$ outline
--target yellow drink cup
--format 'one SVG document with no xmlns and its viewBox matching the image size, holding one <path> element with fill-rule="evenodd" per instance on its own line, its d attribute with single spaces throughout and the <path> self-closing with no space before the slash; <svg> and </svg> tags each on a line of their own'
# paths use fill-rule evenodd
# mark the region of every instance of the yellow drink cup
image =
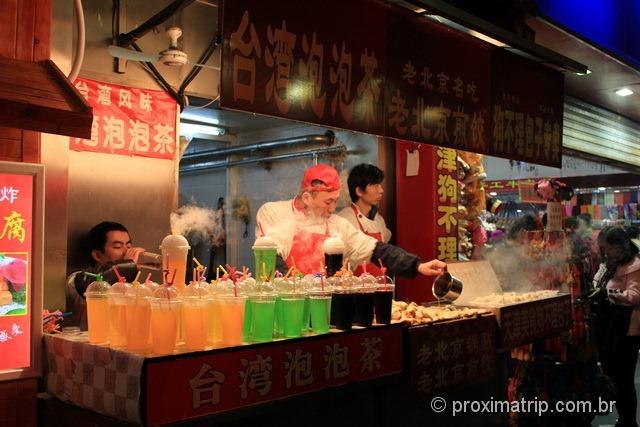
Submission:
<svg viewBox="0 0 640 427">
<path fill-rule="evenodd" d="M 85 292 L 85 296 L 87 304 L 88 330 L 89 338 L 89 342 L 93 344 L 106 344 L 109 340 L 109 310 L 107 292 L 111 286 L 102 280 L 101 276 L 97 276 L 97 280 L 91 283 L 87 288 Z"/>
</svg>

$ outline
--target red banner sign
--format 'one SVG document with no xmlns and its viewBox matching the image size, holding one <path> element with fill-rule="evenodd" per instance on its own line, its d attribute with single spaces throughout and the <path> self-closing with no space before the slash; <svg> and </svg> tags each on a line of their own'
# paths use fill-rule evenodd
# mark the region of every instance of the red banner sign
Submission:
<svg viewBox="0 0 640 427">
<path fill-rule="evenodd" d="M 491 143 L 487 148 L 487 154 L 561 168 L 562 145 L 563 101 L 564 78 L 562 74 L 525 59 L 512 53 L 496 49 L 493 54 L 492 77 L 493 102 L 492 109 L 493 118 Z"/>
<path fill-rule="evenodd" d="M 218 413 L 349 383 L 377 378 L 402 372 L 403 366 L 402 341 L 402 328 L 396 325 L 349 333 L 332 334 L 292 341 L 281 341 L 267 344 L 227 349 L 191 356 L 187 355 L 148 360 L 146 368 L 147 411 L 146 416 L 146 425 L 158 425 Z"/>
<path fill-rule="evenodd" d="M 31 280 L 31 259 L 34 207 L 33 203 L 34 187 L 34 176 L 0 173 L 0 370 L 26 368 L 32 366 L 31 353 L 31 316 L 40 316 L 40 313 L 31 313 L 30 308 L 33 292 Z"/>
<path fill-rule="evenodd" d="M 389 60 L 386 89 L 386 135 L 394 138 L 405 139 L 474 152 L 485 152 L 489 137 L 489 128 L 491 49 L 489 45 L 467 35 L 448 29 L 442 25 L 426 21 L 423 17 L 407 16 L 396 13 L 392 15 L 388 30 Z"/>
<path fill-rule="evenodd" d="M 485 315 L 474 318 L 450 321 L 409 328 L 411 367 L 411 382 L 414 395 L 421 399 L 450 390 L 454 388 L 493 376 L 496 369 L 496 318 L 492 315 Z"/>
<path fill-rule="evenodd" d="M 133 88 L 96 81 L 79 77 L 75 82 L 76 88 L 93 108 L 92 138 L 88 139 L 70 138 L 70 149 L 77 151 L 85 151 L 166 159 L 175 159 L 177 142 L 176 125 L 177 104 L 174 99 L 162 91 Z"/>
<path fill-rule="evenodd" d="M 434 182 L 436 188 L 437 202 L 435 217 L 436 221 L 434 227 L 436 239 L 436 258 L 442 260 L 457 260 L 458 250 L 458 227 L 457 217 L 458 212 L 457 157 L 456 150 L 442 147 L 436 147 L 436 174 Z"/>
<path fill-rule="evenodd" d="M 223 40 L 221 94 L 221 107 L 249 111 L 382 135 L 384 131 L 383 114 L 384 95 L 383 90 L 386 61 L 385 33 L 386 23 L 386 7 L 380 2 L 368 0 L 354 0 L 350 1 L 328 0 L 312 5 L 291 1 L 266 2 L 258 0 L 224 1 L 222 10 L 223 22 Z"/>
<path fill-rule="evenodd" d="M 301 2 L 290 0 L 263 2 L 256 0 L 223 1 L 222 16 L 223 38 L 220 101 L 222 107 L 274 116 L 469 151 L 560 167 L 563 101 L 563 75 L 526 59 L 504 52 L 488 43 L 413 14 L 405 9 L 372 0 Z"/>
</svg>

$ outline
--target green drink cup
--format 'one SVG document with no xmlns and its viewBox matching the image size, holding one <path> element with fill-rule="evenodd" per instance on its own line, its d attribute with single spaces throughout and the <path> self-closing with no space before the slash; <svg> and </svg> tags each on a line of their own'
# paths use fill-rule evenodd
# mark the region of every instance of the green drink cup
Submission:
<svg viewBox="0 0 640 427">
<path fill-rule="evenodd" d="M 273 340 L 274 323 L 276 299 L 275 295 L 270 295 L 258 294 L 256 295 L 250 295 L 249 299 L 252 309 L 250 314 L 252 335 L 252 340 L 256 342 L 263 342 Z M 245 318 L 248 316 L 245 312 Z"/>
<path fill-rule="evenodd" d="M 275 271 L 276 267 L 277 248 L 277 243 L 269 237 L 264 236 L 257 239 L 256 240 L 252 248 L 255 260 L 255 269 L 254 271 L 257 278 L 261 277 L 265 275 L 270 277 Z"/>
<path fill-rule="evenodd" d="M 303 323 L 304 305 L 305 295 L 300 293 L 284 293 L 280 295 L 282 301 L 283 321 L 283 329 L 284 337 L 289 338 L 300 337 L 302 331 Z"/>
<path fill-rule="evenodd" d="M 284 316 L 282 298 L 278 295 L 275 302 L 275 308 L 274 331 L 274 335 L 278 337 L 282 337 L 284 335 L 284 331 L 283 327 L 284 323 Z"/>
<path fill-rule="evenodd" d="M 329 323 L 331 299 L 331 292 L 314 292 L 309 295 L 309 301 L 312 330 L 314 333 L 319 334 L 327 333 L 329 330 Z"/>
<path fill-rule="evenodd" d="M 310 311 L 310 299 L 308 293 L 305 297 L 304 302 L 303 314 L 302 327 L 301 333 L 304 334 L 309 331 Z"/>
</svg>

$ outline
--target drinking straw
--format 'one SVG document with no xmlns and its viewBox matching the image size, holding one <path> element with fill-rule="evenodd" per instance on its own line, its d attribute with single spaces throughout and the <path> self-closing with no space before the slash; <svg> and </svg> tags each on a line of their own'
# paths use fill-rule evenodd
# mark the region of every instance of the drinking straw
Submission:
<svg viewBox="0 0 640 427">
<path fill-rule="evenodd" d="M 261 267 L 262 267 L 262 275 L 265 276 L 266 276 L 266 264 L 263 260 Z"/>
<path fill-rule="evenodd" d="M 200 270 L 204 268 L 204 266 L 198 261 L 196 257 L 194 257 L 192 258 L 195 263 L 196 263 L 198 271 L 199 270 Z"/>
<path fill-rule="evenodd" d="M 224 274 L 229 275 L 229 274 L 221 264 L 219 267 L 223 272 Z"/>
<path fill-rule="evenodd" d="M 291 259 L 293 266 L 294 269 L 299 271 L 299 270 L 296 265 L 295 260 L 293 256 L 291 256 Z"/>
<path fill-rule="evenodd" d="M 102 274 L 98 273 L 97 274 L 86 272 L 82 273 L 86 276 L 92 277 L 96 279 L 96 281 L 103 281 L 103 277 Z"/>
<path fill-rule="evenodd" d="M 206 279 L 206 272 L 208 267 L 205 266 L 202 270 L 201 276 L 200 277 L 200 281 L 205 281 Z"/>
<path fill-rule="evenodd" d="M 150 279 L 152 275 L 152 273 L 148 273 L 147 277 L 146 278 L 144 283 L 146 284 L 150 282 Z"/>
<path fill-rule="evenodd" d="M 115 273 L 117 277 L 119 282 L 123 283 L 126 282 L 126 278 L 122 276 L 115 265 L 111 267 L 113 268 L 112 269 Z"/>
<path fill-rule="evenodd" d="M 324 275 L 321 275 L 320 278 L 321 285 L 321 289 L 324 293 Z"/>
<path fill-rule="evenodd" d="M 286 273 L 283 277 L 283 280 L 288 278 L 292 271 L 293 271 L 294 267 L 290 267 Z"/>
<path fill-rule="evenodd" d="M 387 283 L 386 278 L 387 278 L 386 273 L 386 268 L 383 264 L 381 259 L 378 259 L 378 264 L 379 262 L 380 267 L 383 277 L 383 284 L 385 285 L 385 289 L 387 287 Z"/>
<path fill-rule="evenodd" d="M 197 271 L 198 271 L 197 267 L 195 268 L 193 268 L 192 275 L 192 282 L 195 284 L 197 280 Z"/>
<path fill-rule="evenodd" d="M 133 282 L 132 283 L 132 284 L 138 286 L 136 285 L 140 285 L 139 278 L 141 274 L 141 271 L 138 271 L 137 275 L 135 277 Z"/>
<path fill-rule="evenodd" d="M 367 262 L 363 262 L 362 265 L 363 271 L 366 275 L 367 273 Z"/>
<path fill-rule="evenodd" d="M 219 279 L 220 267 L 217 267 L 216 270 L 216 274 L 215 278 L 216 282 L 217 283 Z"/>
</svg>

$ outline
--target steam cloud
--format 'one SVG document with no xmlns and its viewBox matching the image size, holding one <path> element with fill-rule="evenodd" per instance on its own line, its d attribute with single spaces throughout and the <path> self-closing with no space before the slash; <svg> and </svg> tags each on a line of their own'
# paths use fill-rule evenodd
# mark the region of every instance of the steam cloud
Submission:
<svg viewBox="0 0 640 427">
<path fill-rule="evenodd" d="M 200 242 L 209 242 L 214 246 L 219 246 L 224 242 L 225 232 L 223 222 L 223 212 L 190 204 L 182 206 L 175 212 L 170 214 L 170 219 L 171 229 L 173 234 L 180 234 L 184 236 L 193 244 Z"/>
</svg>

